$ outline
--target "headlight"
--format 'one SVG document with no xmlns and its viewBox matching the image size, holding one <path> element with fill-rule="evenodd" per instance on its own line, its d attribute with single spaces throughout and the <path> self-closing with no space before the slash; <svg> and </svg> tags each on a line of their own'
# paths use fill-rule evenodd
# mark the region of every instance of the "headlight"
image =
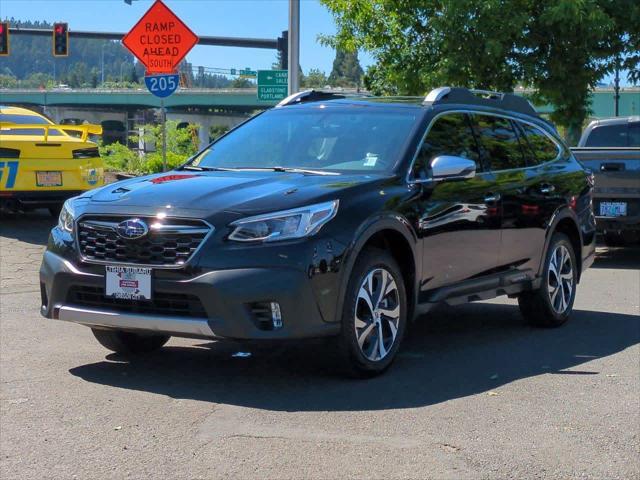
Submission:
<svg viewBox="0 0 640 480">
<path fill-rule="evenodd" d="M 251 217 L 236 221 L 230 225 L 235 228 L 229 237 L 230 240 L 242 242 L 266 242 L 295 239 L 313 235 L 319 231 L 321 227 L 329 221 L 337 214 L 339 200 L 332 201 L 299 208 Z"/>
<path fill-rule="evenodd" d="M 73 232 L 75 213 L 73 207 L 72 199 L 68 199 L 64 204 L 60 212 L 58 223 L 58 227 L 62 230 L 71 233 Z"/>
</svg>

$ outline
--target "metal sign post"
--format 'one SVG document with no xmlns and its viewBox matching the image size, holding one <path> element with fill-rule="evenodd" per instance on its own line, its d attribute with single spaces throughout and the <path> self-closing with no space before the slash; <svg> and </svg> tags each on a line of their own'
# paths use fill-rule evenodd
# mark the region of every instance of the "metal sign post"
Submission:
<svg viewBox="0 0 640 480">
<path fill-rule="evenodd" d="M 162 142 L 162 154 L 163 168 L 163 172 L 167 171 L 166 147 L 166 109 L 164 103 L 164 99 L 161 98 L 160 102 L 161 110 L 161 120 L 162 126 L 161 130 Z"/>
<path fill-rule="evenodd" d="M 289 44 L 288 53 L 288 69 L 289 73 L 288 80 L 288 95 L 299 92 L 299 40 L 300 18 L 300 0 L 289 0 L 289 35 L 288 40 Z"/>
</svg>

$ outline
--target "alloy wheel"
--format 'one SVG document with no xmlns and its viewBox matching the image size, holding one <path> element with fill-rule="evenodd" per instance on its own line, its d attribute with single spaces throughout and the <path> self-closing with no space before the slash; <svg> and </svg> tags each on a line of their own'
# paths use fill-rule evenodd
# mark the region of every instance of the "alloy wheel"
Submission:
<svg viewBox="0 0 640 480">
<path fill-rule="evenodd" d="M 355 309 L 355 330 L 358 346 L 365 357 L 372 361 L 380 361 L 388 355 L 395 342 L 398 331 L 400 318 L 400 299 L 397 285 L 391 273 L 383 268 L 375 268 L 364 277 L 358 293 Z"/>
<path fill-rule="evenodd" d="M 554 311 L 559 314 L 563 314 L 569 306 L 574 288 L 574 278 L 572 261 L 571 256 L 567 248 L 563 245 L 558 245 L 553 252 L 550 258 L 547 281 L 547 287 L 550 303 Z"/>
</svg>

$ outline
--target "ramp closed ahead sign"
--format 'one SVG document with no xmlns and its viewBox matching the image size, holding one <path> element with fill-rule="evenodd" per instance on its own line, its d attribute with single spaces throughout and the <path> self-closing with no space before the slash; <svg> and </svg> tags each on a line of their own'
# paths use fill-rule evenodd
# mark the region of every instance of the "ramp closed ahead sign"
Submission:
<svg viewBox="0 0 640 480">
<path fill-rule="evenodd" d="M 198 37 L 160 0 L 156 1 L 131 30 L 122 40 L 124 46 L 134 54 L 146 68 L 148 74 L 171 73 L 176 71 L 179 64 L 198 41 Z"/>
</svg>

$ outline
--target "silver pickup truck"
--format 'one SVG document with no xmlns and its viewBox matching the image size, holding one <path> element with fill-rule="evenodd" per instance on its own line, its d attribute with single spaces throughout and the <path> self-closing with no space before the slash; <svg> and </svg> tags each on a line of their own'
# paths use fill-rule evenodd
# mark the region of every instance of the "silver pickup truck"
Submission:
<svg viewBox="0 0 640 480">
<path fill-rule="evenodd" d="M 586 167 L 591 169 L 595 176 L 594 205 L 598 231 L 604 235 L 606 245 L 615 246 L 638 242 L 640 238 L 640 116 L 633 116 L 597 120 L 590 123 L 584 131 L 577 147 L 571 149 L 578 160 Z"/>
</svg>

